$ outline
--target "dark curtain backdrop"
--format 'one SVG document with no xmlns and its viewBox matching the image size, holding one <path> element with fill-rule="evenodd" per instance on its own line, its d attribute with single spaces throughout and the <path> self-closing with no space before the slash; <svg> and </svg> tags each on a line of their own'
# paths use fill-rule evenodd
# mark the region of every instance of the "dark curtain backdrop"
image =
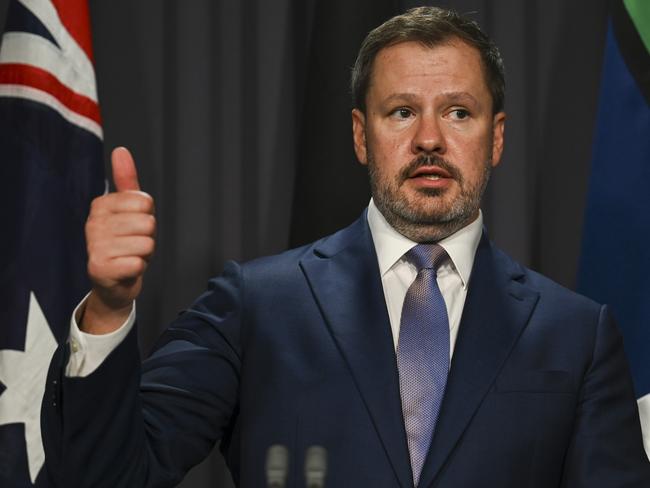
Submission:
<svg viewBox="0 0 650 488">
<path fill-rule="evenodd" d="M 97 77 L 105 131 L 106 155 L 116 145 L 127 145 L 135 153 L 143 188 L 156 198 L 159 227 L 157 254 L 147 274 L 144 292 L 137 305 L 142 349 L 147 352 L 161 329 L 202 291 L 208 278 L 220 272 L 226 259 L 243 260 L 275 252 L 320 236 L 352 221 L 369 200 L 365 169 L 356 163 L 352 150 L 348 74 L 360 42 L 369 29 L 398 11 L 422 2 L 390 0 L 244 0 L 112 0 L 91 2 Z M 507 100 L 506 149 L 502 165 L 496 170 L 483 207 L 490 236 L 518 260 L 570 287 L 575 284 L 606 17 L 606 0 L 449 0 L 436 3 L 471 14 L 500 45 L 507 70 Z M 231 486 L 216 453 L 191 473 L 181 487 Z M 8 0 L 0 0 L 0 21 L 3 25 Z"/>
</svg>

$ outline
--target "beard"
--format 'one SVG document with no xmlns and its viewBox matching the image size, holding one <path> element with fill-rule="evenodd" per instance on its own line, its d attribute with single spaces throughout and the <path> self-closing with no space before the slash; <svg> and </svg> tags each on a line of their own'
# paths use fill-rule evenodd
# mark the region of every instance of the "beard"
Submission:
<svg viewBox="0 0 650 488">
<path fill-rule="evenodd" d="M 470 223 L 477 215 L 483 195 L 488 183 L 492 168 L 491 159 L 486 160 L 479 178 L 474 185 L 465 178 L 456 165 L 436 155 L 422 155 L 414 159 L 408 164 L 393 178 L 381 173 L 371 151 L 367 150 L 369 176 L 372 195 L 377 207 L 390 225 L 403 235 L 416 242 L 436 242 L 452 234 Z M 451 201 L 445 201 L 444 196 L 450 189 L 435 189 L 427 188 L 419 189 L 416 198 L 400 190 L 402 186 L 419 167 L 438 167 L 447 172 L 460 188 L 459 194 Z"/>
</svg>

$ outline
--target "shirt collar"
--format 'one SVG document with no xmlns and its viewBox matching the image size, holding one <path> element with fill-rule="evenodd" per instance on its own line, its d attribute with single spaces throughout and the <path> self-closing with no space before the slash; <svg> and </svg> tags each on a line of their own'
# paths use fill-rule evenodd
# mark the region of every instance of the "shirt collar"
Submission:
<svg viewBox="0 0 650 488">
<path fill-rule="evenodd" d="M 417 244 L 398 232 L 389 224 L 371 199 L 368 208 L 367 218 L 377 255 L 380 273 L 382 277 L 397 263 L 401 260 L 404 254 Z M 451 235 L 438 242 L 448 254 L 463 283 L 464 289 L 468 285 L 476 251 L 482 234 L 483 219 L 481 210 L 479 216 L 472 222 Z"/>
</svg>

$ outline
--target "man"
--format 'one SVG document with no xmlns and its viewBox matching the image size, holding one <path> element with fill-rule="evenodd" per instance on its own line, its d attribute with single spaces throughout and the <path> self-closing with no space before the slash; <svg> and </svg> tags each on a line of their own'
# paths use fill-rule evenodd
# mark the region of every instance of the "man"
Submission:
<svg viewBox="0 0 650 488">
<path fill-rule="evenodd" d="M 392 19 L 370 33 L 361 48 L 352 79 L 355 108 L 352 113 L 354 145 L 359 162 L 368 166 L 373 198 L 367 211 L 352 226 L 303 248 L 240 265 L 231 263 L 192 307 L 174 321 L 140 371 L 135 335 L 133 302 L 141 290 L 143 274 L 154 247 L 153 201 L 138 188 L 134 164 L 127 151 L 119 148 L 112 157 L 116 192 L 94 201 L 86 228 L 93 291 L 75 313 L 69 353 L 56 355 L 46 396 L 44 428 L 49 456 L 59 456 L 61 470 L 53 474 L 63 486 L 172 486 L 219 441 L 238 485 L 264 487 L 264 462 L 269 445 L 284 444 L 291 454 L 287 486 L 304 486 L 302 470 L 307 447 L 320 444 L 328 450 L 327 486 L 418 487 L 650 487 L 650 469 L 642 444 L 636 406 L 620 338 L 606 309 L 518 265 L 490 244 L 482 229 L 480 202 L 492 168 L 498 164 L 504 147 L 503 70 L 498 51 L 475 24 L 449 11 L 424 6 Z"/>
</svg>

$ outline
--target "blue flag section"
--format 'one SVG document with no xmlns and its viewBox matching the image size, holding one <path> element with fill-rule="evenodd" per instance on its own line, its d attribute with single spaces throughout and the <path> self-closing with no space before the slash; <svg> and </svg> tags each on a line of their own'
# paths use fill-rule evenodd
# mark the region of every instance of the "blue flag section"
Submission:
<svg viewBox="0 0 650 488">
<path fill-rule="evenodd" d="M 593 163 L 584 225 L 583 242 L 578 284 L 579 291 L 602 303 L 610 304 L 624 336 L 625 348 L 629 358 L 640 410 L 646 451 L 650 456 L 650 247 L 650 76 L 650 54 L 638 32 L 641 26 L 626 8 L 627 3 L 642 7 L 642 2 L 622 2 L 615 7 L 608 30 L 600 93 L 599 108 L 593 151 Z M 646 10 L 646 15 L 638 20 L 650 19 L 650 10 Z M 648 1 L 642 9 L 650 8 Z"/>
<path fill-rule="evenodd" d="M 83 228 L 90 202 L 104 190 L 102 135 L 91 50 L 87 0 L 23 1 L 11 2 L 0 51 L 0 180 L 4 186 L 1 193 L 0 220 L 4 227 L 0 242 L 0 487 L 51 487 L 46 474 L 40 427 L 40 411 L 49 362 L 57 345 L 66 340 L 71 311 L 88 289 Z"/>
</svg>

